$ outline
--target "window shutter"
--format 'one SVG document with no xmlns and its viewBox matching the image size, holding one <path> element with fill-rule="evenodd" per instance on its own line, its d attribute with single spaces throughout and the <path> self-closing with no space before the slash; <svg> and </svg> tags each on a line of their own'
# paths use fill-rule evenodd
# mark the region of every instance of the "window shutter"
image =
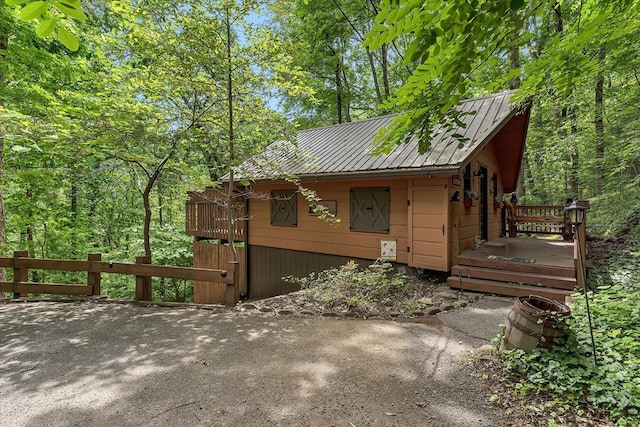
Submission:
<svg viewBox="0 0 640 427">
<path fill-rule="evenodd" d="M 295 191 L 271 191 L 270 210 L 270 221 L 271 225 L 280 226 L 297 226 L 297 199 Z"/>
<path fill-rule="evenodd" d="M 350 200 L 350 229 L 353 231 L 384 233 L 389 233 L 389 188 L 376 188 L 374 189 L 352 189 Z"/>
</svg>

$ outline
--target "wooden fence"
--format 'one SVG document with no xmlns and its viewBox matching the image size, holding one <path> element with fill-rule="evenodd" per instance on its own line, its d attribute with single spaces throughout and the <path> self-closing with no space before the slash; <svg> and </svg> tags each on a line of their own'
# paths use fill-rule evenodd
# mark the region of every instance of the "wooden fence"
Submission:
<svg viewBox="0 0 640 427">
<path fill-rule="evenodd" d="M 15 297 L 19 298 L 29 293 L 38 293 L 64 295 L 83 295 L 87 296 L 100 295 L 101 273 L 132 275 L 136 277 L 136 300 L 145 301 L 151 301 L 152 291 L 152 277 L 172 278 L 205 282 L 221 283 L 226 284 L 224 303 L 231 306 L 237 302 L 239 271 L 238 262 L 228 262 L 228 270 L 152 265 L 147 256 L 137 257 L 136 264 L 107 262 L 101 260 L 101 254 L 89 254 L 86 261 L 78 260 L 43 259 L 30 258 L 27 251 L 15 251 L 13 257 L 0 257 L 0 267 L 13 269 L 13 282 L 0 282 L 0 292 L 13 292 Z M 87 272 L 87 285 L 80 285 L 49 283 L 29 282 L 29 269 L 82 272 Z"/>
<path fill-rule="evenodd" d="M 230 249 L 228 244 L 222 244 L 205 240 L 193 242 L 193 259 L 194 267 L 203 268 L 211 268 L 218 269 L 227 265 L 231 262 Z M 223 283 L 210 283 L 198 281 L 194 281 L 194 291 L 193 298 L 195 303 L 206 303 L 204 304 L 218 303 L 226 299 L 225 293 L 226 289 Z M 238 301 L 241 294 L 246 294 L 247 290 L 246 247 L 240 245 L 236 250 L 238 258 L 238 267 L 236 271 L 238 284 L 235 288 L 236 293 L 235 297 Z"/>
</svg>

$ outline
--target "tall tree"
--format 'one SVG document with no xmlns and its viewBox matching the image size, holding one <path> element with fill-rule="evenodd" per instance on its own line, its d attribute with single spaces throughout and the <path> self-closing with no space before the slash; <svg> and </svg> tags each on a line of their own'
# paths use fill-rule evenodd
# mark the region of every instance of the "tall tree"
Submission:
<svg viewBox="0 0 640 427">
<path fill-rule="evenodd" d="M 451 126 L 458 125 L 457 114 L 453 108 L 468 91 L 469 82 L 493 55 L 506 53 L 513 42 L 512 34 L 520 34 L 522 44 L 532 36 L 529 27 L 522 28 L 523 23 L 539 20 L 554 10 L 557 1 L 528 2 L 517 0 L 505 2 L 469 2 L 461 0 L 447 2 L 412 0 L 402 2 L 383 0 L 377 21 L 381 22 L 368 35 L 367 44 L 373 48 L 394 40 L 401 34 L 411 39 L 406 55 L 407 64 L 416 64 L 413 76 L 395 95 L 393 102 L 397 110 L 407 110 L 396 118 L 386 134 L 385 150 L 405 140 L 407 135 L 416 134 L 420 136 L 420 148 L 423 152 L 427 148 L 431 130 L 438 123 L 446 123 Z M 597 63 L 583 53 L 590 51 L 593 39 L 605 43 L 625 39 L 636 29 L 628 21 L 638 19 L 639 2 L 616 1 L 607 2 L 591 1 L 568 2 L 576 12 L 571 21 L 563 23 L 567 29 L 563 37 L 551 37 L 537 58 L 531 58 L 522 71 L 522 84 L 514 100 L 523 100 L 528 96 L 539 94 L 545 88 L 550 86 L 565 96 L 580 76 L 593 75 Z"/>
<path fill-rule="evenodd" d="M 386 44 L 375 50 L 362 45 L 365 35 L 373 25 L 373 18 L 377 12 L 377 4 L 369 0 L 348 1 L 340 0 L 325 0 L 310 2 L 303 0 L 277 0 L 271 7 L 273 18 L 272 27 L 296 52 L 294 64 L 307 72 L 299 81 L 310 89 L 302 94 L 284 94 L 286 112 L 294 113 L 301 126 L 335 124 L 368 117 L 377 113 L 393 88 L 406 76 L 406 69 L 395 64 L 401 52 L 397 47 L 390 53 Z"/>
</svg>

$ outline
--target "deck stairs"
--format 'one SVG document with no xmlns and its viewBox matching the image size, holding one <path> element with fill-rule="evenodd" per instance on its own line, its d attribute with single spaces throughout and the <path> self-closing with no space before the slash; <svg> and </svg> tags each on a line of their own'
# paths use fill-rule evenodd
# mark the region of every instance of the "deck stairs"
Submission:
<svg viewBox="0 0 640 427">
<path fill-rule="evenodd" d="M 575 276 L 575 269 L 565 266 L 539 264 L 522 259 L 501 256 L 485 257 L 470 256 L 468 252 L 464 252 L 458 257 L 457 264 L 452 267 L 451 274 L 447 281 L 447 285 L 451 288 L 509 296 L 522 296 L 537 295 L 564 302 L 566 296 L 572 293 L 577 283 Z"/>
</svg>

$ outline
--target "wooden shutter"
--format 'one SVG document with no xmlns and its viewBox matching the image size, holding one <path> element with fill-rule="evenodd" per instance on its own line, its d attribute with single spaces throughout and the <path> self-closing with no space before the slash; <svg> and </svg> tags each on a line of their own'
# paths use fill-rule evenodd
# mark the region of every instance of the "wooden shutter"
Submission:
<svg viewBox="0 0 640 427">
<path fill-rule="evenodd" d="M 280 226 L 297 226 L 297 199 L 295 191 L 271 191 L 270 212 L 270 221 L 271 225 Z"/>
<path fill-rule="evenodd" d="M 350 200 L 350 230 L 355 231 L 383 233 L 389 233 L 389 188 L 376 188 L 374 189 L 352 189 Z"/>
</svg>

